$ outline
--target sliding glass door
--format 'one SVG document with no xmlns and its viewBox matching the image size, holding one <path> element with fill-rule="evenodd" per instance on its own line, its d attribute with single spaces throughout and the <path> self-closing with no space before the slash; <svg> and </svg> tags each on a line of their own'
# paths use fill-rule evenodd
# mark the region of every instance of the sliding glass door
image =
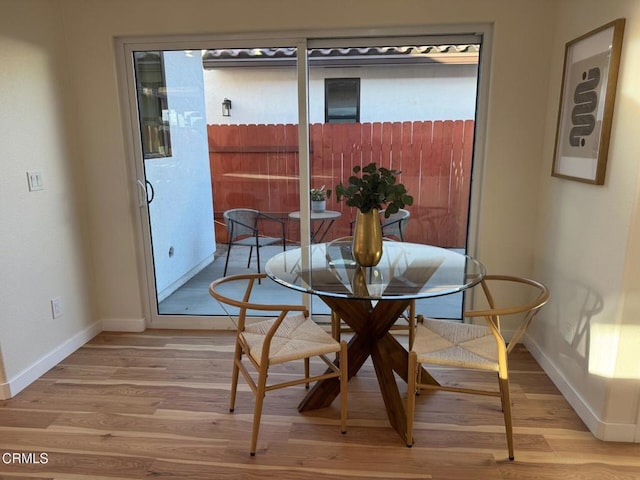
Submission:
<svg viewBox="0 0 640 480">
<path fill-rule="evenodd" d="M 141 194 L 140 213 L 152 326 L 210 327 L 223 325 L 228 315 L 208 294 L 207 285 L 219 276 L 263 270 L 266 259 L 284 249 L 350 235 L 355 212 L 330 196 L 321 215 L 311 209 L 310 189 L 334 190 L 337 183 L 346 181 L 354 166 L 373 162 L 402 171 L 401 179 L 416 202 L 408 209 L 398 240 L 467 250 L 467 240 L 479 57 L 482 39 L 476 35 L 451 37 L 299 38 L 286 41 L 276 39 L 188 41 L 180 44 L 123 42 L 129 81 L 135 167 Z M 277 239 L 257 252 L 230 244 L 233 226 L 228 219 L 240 209 L 259 213 L 255 226 L 259 236 Z M 300 302 L 300 294 L 263 281 L 262 296 Z M 447 300 L 451 305 L 437 316 L 459 316 L 461 299 Z M 314 313 L 329 314 L 324 304 L 313 302 Z"/>
<path fill-rule="evenodd" d="M 327 39 L 310 40 L 307 52 L 309 69 L 309 111 L 311 187 L 333 189 L 340 182 L 347 182 L 355 166 L 362 167 L 371 163 L 401 172 L 399 179 L 414 198 L 414 204 L 389 218 L 382 217 L 383 235 L 399 241 L 430 244 L 466 252 L 474 136 L 480 43 L 476 36 L 464 38 L 434 40 L 426 37 Z M 424 301 L 420 311 L 437 318 L 461 318 L 462 294 L 444 299 Z M 347 236 L 352 233 L 356 210 L 329 197 L 326 209 L 339 215 L 332 226 L 332 236 Z M 318 301 L 318 310 L 324 306 Z"/>
</svg>

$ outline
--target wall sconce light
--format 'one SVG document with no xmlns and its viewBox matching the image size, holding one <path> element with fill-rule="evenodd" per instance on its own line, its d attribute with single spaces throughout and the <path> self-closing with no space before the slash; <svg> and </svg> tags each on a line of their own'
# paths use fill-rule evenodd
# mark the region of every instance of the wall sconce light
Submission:
<svg viewBox="0 0 640 480">
<path fill-rule="evenodd" d="M 232 107 L 232 101 L 226 98 L 222 101 L 222 116 L 227 117 L 231 116 L 230 115 L 230 111 Z"/>
</svg>

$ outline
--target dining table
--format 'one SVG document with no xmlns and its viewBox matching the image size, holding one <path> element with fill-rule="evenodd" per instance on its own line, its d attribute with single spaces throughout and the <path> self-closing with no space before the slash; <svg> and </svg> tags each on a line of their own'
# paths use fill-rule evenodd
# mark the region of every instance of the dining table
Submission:
<svg viewBox="0 0 640 480">
<path fill-rule="evenodd" d="M 456 250 L 416 243 L 384 241 L 382 257 L 377 265 L 368 268 L 358 265 L 353 258 L 350 237 L 329 242 L 312 244 L 288 250 L 271 257 L 265 265 L 265 271 L 272 280 L 285 287 L 317 296 L 354 331 L 348 344 L 348 378 L 355 376 L 368 359 L 372 361 L 389 422 L 401 438 L 406 441 L 406 412 L 396 377 L 401 378 L 406 383 L 408 379 L 408 350 L 389 330 L 413 300 L 442 296 L 462 292 L 480 283 L 485 274 L 485 268 L 477 259 Z M 329 406 L 340 392 L 339 382 L 335 378 L 316 382 L 297 407 L 302 412 Z M 420 373 L 422 382 L 437 382 L 423 367 Z"/>
</svg>

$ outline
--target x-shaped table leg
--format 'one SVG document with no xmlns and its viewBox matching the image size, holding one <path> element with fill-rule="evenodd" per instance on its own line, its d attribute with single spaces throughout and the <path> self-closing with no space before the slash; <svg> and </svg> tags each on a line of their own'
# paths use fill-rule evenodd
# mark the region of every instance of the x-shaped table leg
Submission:
<svg viewBox="0 0 640 480">
<path fill-rule="evenodd" d="M 374 307 L 371 301 L 321 296 L 322 300 L 350 326 L 355 332 L 348 345 L 348 373 L 349 379 L 356 374 L 370 355 L 372 360 L 390 423 L 402 439 L 406 441 L 406 415 L 404 405 L 395 379 L 394 372 L 406 382 L 408 378 L 408 354 L 405 348 L 389 333 L 389 329 L 404 310 L 408 307 L 410 300 L 403 299 L 378 301 Z M 297 408 L 302 411 L 326 407 L 331 404 L 340 391 L 339 381 L 336 377 L 317 382 Z M 423 381 L 435 381 L 424 369 L 421 373 Z"/>
</svg>

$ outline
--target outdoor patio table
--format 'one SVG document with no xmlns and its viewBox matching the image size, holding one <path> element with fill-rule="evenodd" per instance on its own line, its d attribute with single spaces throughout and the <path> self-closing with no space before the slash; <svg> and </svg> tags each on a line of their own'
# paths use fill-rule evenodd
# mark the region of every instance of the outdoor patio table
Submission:
<svg viewBox="0 0 640 480">
<path fill-rule="evenodd" d="M 460 292 L 479 283 L 486 273 L 483 265 L 472 257 L 450 250 L 433 246 L 402 242 L 384 242 L 382 259 L 377 266 L 364 268 L 357 265 L 351 256 L 351 241 L 340 240 L 293 249 L 276 255 L 267 261 L 265 268 L 267 275 L 276 282 L 288 288 L 317 295 L 355 331 L 348 345 L 348 374 L 350 378 L 357 373 L 367 359 L 371 356 L 390 424 L 406 442 L 406 414 L 394 373 L 407 382 L 408 352 L 388 330 L 413 299 L 441 296 Z M 339 393 L 339 382 L 329 378 L 315 384 L 299 405 L 300 412 L 329 406 Z M 423 380 L 435 381 L 426 371 L 422 370 Z"/>
<path fill-rule="evenodd" d="M 329 231 L 335 220 L 341 217 L 342 213 L 337 211 L 327 210 L 321 211 L 323 212 L 310 211 L 310 222 L 318 224 L 311 233 L 311 242 L 322 242 Z M 289 219 L 299 221 L 302 213 L 299 211 L 289 212 Z"/>
</svg>

